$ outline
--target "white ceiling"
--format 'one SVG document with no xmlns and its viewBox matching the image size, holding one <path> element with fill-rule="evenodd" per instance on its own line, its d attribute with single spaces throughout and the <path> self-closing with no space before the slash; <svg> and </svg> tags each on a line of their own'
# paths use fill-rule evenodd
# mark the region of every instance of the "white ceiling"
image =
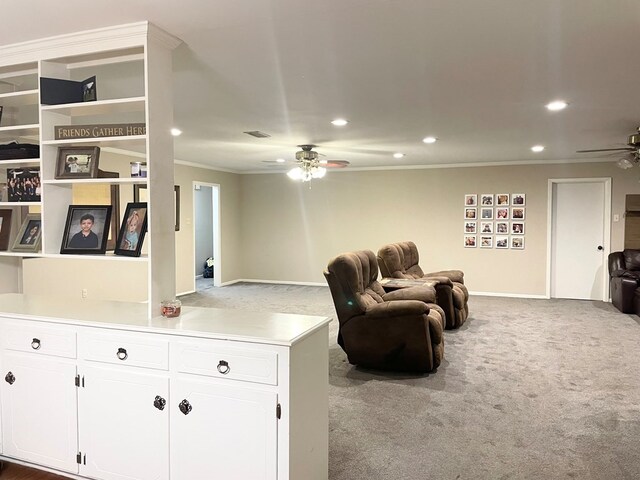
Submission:
<svg viewBox="0 0 640 480">
<path fill-rule="evenodd" d="M 184 133 L 174 141 L 177 159 L 238 171 L 274 170 L 261 162 L 281 157 L 292 160 L 298 144 L 315 143 L 326 158 L 351 161 L 351 168 L 489 162 L 522 162 L 595 157 L 576 154 L 574 150 L 622 146 L 640 123 L 640 64 L 639 58 L 640 4 L 638 0 L 144 0 L 125 2 L 65 0 L 0 0 L 0 45 L 146 19 L 184 41 L 174 54 L 175 123 Z M 543 105 L 560 97 L 571 103 L 564 112 L 549 113 Z M 272 137 L 258 140 L 241 132 L 259 129 Z M 329 124 L 336 116 L 350 120 L 349 126 L 339 128 Z M 435 145 L 425 145 L 420 140 L 429 134 L 440 138 Z M 529 148 L 537 143 L 547 146 L 542 154 L 533 154 Z M 394 151 L 407 154 L 401 161 L 392 157 Z"/>
</svg>

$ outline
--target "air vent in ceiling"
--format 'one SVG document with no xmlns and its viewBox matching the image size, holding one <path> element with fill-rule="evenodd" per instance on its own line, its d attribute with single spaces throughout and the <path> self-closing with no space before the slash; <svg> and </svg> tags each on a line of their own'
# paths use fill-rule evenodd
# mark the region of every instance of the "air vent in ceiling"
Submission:
<svg viewBox="0 0 640 480">
<path fill-rule="evenodd" d="M 246 131 L 242 133 L 244 133 L 252 136 L 258 138 L 266 138 L 270 137 L 270 135 L 260 131 Z"/>
</svg>

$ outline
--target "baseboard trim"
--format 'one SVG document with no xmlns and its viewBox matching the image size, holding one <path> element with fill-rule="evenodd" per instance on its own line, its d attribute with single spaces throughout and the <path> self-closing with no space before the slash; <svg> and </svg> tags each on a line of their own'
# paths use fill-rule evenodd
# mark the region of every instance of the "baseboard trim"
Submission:
<svg viewBox="0 0 640 480">
<path fill-rule="evenodd" d="M 191 294 L 196 292 L 196 290 L 187 290 L 189 291 L 180 292 L 175 295 L 177 296 L 181 296 Z"/>
<path fill-rule="evenodd" d="M 516 298 L 539 299 L 550 299 L 545 295 L 525 294 L 515 293 L 509 293 L 487 292 L 471 292 L 470 290 L 469 295 L 480 296 L 503 297 Z"/>
<path fill-rule="evenodd" d="M 231 282 L 224 282 L 223 286 L 229 285 L 233 283 L 244 282 L 252 283 L 273 284 L 283 284 L 307 286 L 327 286 L 327 284 L 323 282 L 311 282 L 289 281 L 270 280 L 258 279 L 239 279 Z"/>
<path fill-rule="evenodd" d="M 196 280 L 200 278 L 203 278 L 203 275 L 201 274 L 197 275 L 195 277 Z"/>
<path fill-rule="evenodd" d="M 240 279 L 235 279 L 237 280 L 226 281 L 228 282 L 223 282 L 218 286 L 228 286 L 244 281 Z"/>
</svg>

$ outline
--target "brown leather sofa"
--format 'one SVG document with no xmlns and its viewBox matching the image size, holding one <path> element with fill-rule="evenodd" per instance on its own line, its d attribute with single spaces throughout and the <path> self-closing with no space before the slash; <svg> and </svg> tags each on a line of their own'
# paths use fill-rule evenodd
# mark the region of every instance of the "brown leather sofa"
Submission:
<svg viewBox="0 0 640 480">
<path fill-rule="evenodd" d="M 370 368 L 401 371 L 428 372 L 438 367 L 444 355 L 444 313 L 435 303 L 435 290 L 431 287 L 413 287 L 386 293 L 378 281 L 378 267 L 374 253 L 370 251 L 358 251 L 341 254 L 329 262 L 325 275 L 333 298 L 339 322 L 338 343 L 346 353 L 350 363 Z"/>
<path fill-rule="evenodd" d="M 378 252 L 377 258 L 382 277 L 414 279 L 434 279 L 439 281 L 436 289 L 438 298 L 437 303 L 443 308 L 446 318 L 446 329 L 458 328 L 465 322 L 468 316 L 468 291 L 464 283 L 464 273 L 459 270 L 450 270 L 425 273 L 419 265 L 419 255 L 415 242 L 407 241 L 384 245 Z"/>
<path fill-rule="evenodd" d="M 624 249 L 626 250 L 611 253 L 608 258 L 608 265 L 610 280 L 610 293 L 612 302 L 614 306 L 624 313 L 631 313 L 640 314 L 640 281 L 640 250 L 634 249 Z"/>
</svg>

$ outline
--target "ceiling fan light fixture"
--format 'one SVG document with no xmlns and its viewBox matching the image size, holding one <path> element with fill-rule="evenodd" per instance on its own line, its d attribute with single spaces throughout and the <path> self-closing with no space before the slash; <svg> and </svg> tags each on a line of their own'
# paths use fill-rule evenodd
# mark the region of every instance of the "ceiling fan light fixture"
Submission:
<svg viewBox="0 0 640 480">
<path fill-rule="evenodd" d="M 300 167 L 294 167 L 294 168 L 290 170 L 287 172 L 287 176 L 291 179 L 296 181 L 303 180 L 303 169 Z"/>
<path fill-rule="evenodd" d="M 568 106 L 568 102 L 561 100 L 557 100 L 551 102 L 546 105 L 546 108 L 550 111 L 560 111 L 564 109 Z"/>
<path fill-rule="evenodd" d="M 616 162 L 616 166 L 624 170 L 629 169 L 633 167 L 633 163 L 626 157 L 622 157 Z"/>
</svg>

